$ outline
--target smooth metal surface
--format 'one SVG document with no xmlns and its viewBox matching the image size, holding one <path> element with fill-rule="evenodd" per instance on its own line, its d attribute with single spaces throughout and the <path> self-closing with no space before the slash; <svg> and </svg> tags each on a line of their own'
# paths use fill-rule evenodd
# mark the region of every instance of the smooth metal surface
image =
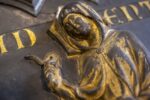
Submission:
<svg viewBox="0 0 150 100">
<path fill-rule="evenodd" d="M 19 8 L 30 13 L 31 14 L 37 16 L 39 13 L 43 5 L 46 0 L 0 0 L 0 3 L 12 6 L 18 8 Z"/>
</svg>

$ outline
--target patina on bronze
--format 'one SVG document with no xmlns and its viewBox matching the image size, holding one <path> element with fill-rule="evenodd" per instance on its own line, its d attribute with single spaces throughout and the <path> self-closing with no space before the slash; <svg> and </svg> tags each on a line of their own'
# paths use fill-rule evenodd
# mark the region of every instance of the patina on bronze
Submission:
<svg viewBox="0 0 150 100">
<path fill-rule="evenodd" d="M 100 0 L 87 0 L 96 4 L 99 4 L 100 2 Z"/>
<path fill-rule="evenodd" d="M 42 60 L 35 56 L 27 56 L 26 59 L 34 60 L 41 65 L 44 65 L 44 73 L 48 88 L 54 91 L 60 98 L 65 99 L 71 99 L 76 100 L 80 99 L 91 100 L 133 100 L 137 99 L 146 100 L 150 99 L 150 66 L 148 56 L 144 48 L 138 40 L 133 36 L 129 33 L 125 31 L 120 31 L 114 30 L 106 26 L 101 17 L 89 6 L 84 3 L 80 2 L 74 2 L 66 5 L 62 7 L 59 7 L 56 17 L 51 26 L 50 30 L 56 38 L 66 50 L 68 54 L 68 59 L 75 59 L 77 63 L 76 65 L 78 69 L 78 73 L 80 77 L 77 84 L 72 84 L 62 77 L 61 70 L 63 67 L 61 61 L 62 58 L 55 52 L 51 52 Z"/>
<path fill-rule="evenodd" d="M 0 0 L 0 3 L 12 6 L 16 7 L 28 12 L 33 15 L 37 16 L 39 13 L 45 1 L 46 0 Z"/>
</svg>

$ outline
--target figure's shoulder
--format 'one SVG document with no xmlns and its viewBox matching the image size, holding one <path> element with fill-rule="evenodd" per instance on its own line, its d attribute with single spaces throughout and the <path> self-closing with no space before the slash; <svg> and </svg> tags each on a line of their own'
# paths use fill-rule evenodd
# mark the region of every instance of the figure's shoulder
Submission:
<svg viewBox="0 0 150 100">
<path fill-rule="evenodd" d="M 141 48 L 142 44 L 141 42 L 135 34 L 131 32 L 127 31 L 118 31 L 119 35 L 118 33 L 117 39 L 119 39 L 117 40 L 124 39 L 132 44 L 132 46 L 134 46 L 140 48 Z"/>
<path fill-rule="evenodd" d="M 138 44 L 140 44 L 138 40 L 139 39 L 135 39 L 137 38 L 133 35 L 133 33 L 126 31 L 115 30 L 115 31 L 110 34 L 103 42 L 102 46 L 101 47 L 105 49 L 106 52 L 111 52 L 109 51 L 115 50 L 115 52 L 119 49 L 121 48 L 119 47 L 127 46 L 128 44 L 129 43 L 136 48 L 140 48 L 140 45 Z"/>
<path fill-rule="evenodd" d="M 135 38 L 135 36 L 132 32 L 121 30 L 116 30 L 115 34 L 117 34 L 116 38 Z"/>
<path fill-rule="evenodd" d="M 139 40 L 134 33 L 127 31 L 119 30 L 115 30 L 114 34 L 113 32 L 112 34 L 109 38 L 110 41 L 112 37 L 113 39 L 114 40 L 110 42 L 116 42 L 114 43 L 119 42 L 121 41 L 119 40 L 123 40 L 128 41 L 135 45 L 137 45 L 141 44 Z"/>
<path fill-rule="evenodd" d="M 131 32 L 119 30 L 114 30 L 111 32 L 105 37 L 103 42 L 109 42 L 107 41 L 112 42 L 117 42 L 115 41 L 121 38 L 127 38 L 134 37 L 131 33 Z"/>
<path fill-rule="evenodd" d="M 130 33 L 127 31 L 126 31 L 112 30 L 114 31 L 110 32 L 109 33 L 104 39 L 101 46 L 102 47 L 106 48 L 106 47 L 110 49 L 111 48 L 115 45 L 116 45 L 116 43 L 123 39 L 125 39 L 125 40 L 130 37 Z"/>
<path fill-rule="evenodd" d="M 108 39 L 109 42 L 107 44 L 105 43 L 106 46 L 102 46 L 105 47 L 109 48 L 107 50 L 107 54 L 108 52 L 112 53 L 112 51 L 115 52 L 114 54 L 118 52 L 118 50 L 122 50 L 122 48 L 131 48 L 129 49 L 133 48 L 132 49 L 134 48 L 134 51 L 138 52 L 141 51 L 145 53 L 147 52 L 148 54 L 148 51 L 138 37 L 135 37 L 137 36 L 133 33 L 128 31 L 115 31 L 113 34 L 115 35 L 110 36 Z"/>
</svg>

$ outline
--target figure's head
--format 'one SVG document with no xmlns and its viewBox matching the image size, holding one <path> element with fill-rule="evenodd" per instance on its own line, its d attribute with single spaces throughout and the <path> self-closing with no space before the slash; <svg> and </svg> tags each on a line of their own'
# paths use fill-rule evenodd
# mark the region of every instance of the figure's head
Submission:
<svg viewBox="0 0 150 100">
<path fill-rule="evenodd" d="M 100 45 L 103 39 L 103 35 L 102 20 L 100 16 L 89 6 L 84 3 L 80 2 L 73 2 L 59 8 L 56 17 L 56 19 L 50 30 L 56 37 L 64 46 L 67 50 L 68 52 L 72 51 L 77 52 L 81 52 L 87 50 L 93 49 L 95 48 L 99 48 Z"/>
<path fill-rule="evenodd" d="M 68 14 L 64 19 L 63 23 L 64 27 L 68 34 L 69 34 L 77 38 L 79 38 L 83 39 L 87 38 L 92 30 L 92 25 L 90 25 L 94 23 L 90 23 L 89 19 L 82 15 L 73 13 L 74 14 Z"/>
</svg>

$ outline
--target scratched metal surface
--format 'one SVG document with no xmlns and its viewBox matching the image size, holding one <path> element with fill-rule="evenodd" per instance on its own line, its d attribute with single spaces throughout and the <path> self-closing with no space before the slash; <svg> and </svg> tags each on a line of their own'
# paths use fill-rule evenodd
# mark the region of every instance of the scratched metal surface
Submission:
<svg viewBox="0 0 150 100">
<path fill-rule="evenodd" d="M 47 0 L 39 16 L 35 17 L 29 14 L 18 9 L 14 8 L 4 5 L 0 5 L 0 34 L 6 34 L 4 41 L 8 48 L 8 53 L 3 54 L 0 54 L 0 100 L 57 100 L 57 97 L 53 94 L 47 91 L 42 80 L 41 68 L 37 65 L 34 63 L 29 61 L 25 61 L 23 57 L 26 55 L 30 54 L 34 54 L 40 56 L 38 57 L 43 57 L 47 52 L 52 51 L 54 50 L 58 52 L 64 57 L 63 62 L 63 67 L 64 77 L 68 80 L 73 83 L 75 83 L 77 79 L 76 75 L 75 67 L 72 67 L 72 65 L 75 65 L 75 62 L 66 60 L 66 53 L 59 43 L 58 43 L 50 37 L 48 35 L 48 31 L 47 31 L 50 25 L 51 16 L 50 18 L 50 16 L 51 12 L 55 12 L 57 7 L 60 5 L 65 4 L 67 0 L 58 0 L 56 3 L 56 0 Z M 135 20 L 135 21 L 119 25 L 113 25 L 112 27 L 119 30 L 125 30 L 129 31 L 137 36 L 139 39 L 145 46 L 149 51 L 150 49 L 150 38 L 149 40 L 150 34 L 150 17 L 140 20 Z M 35 34 L 37 36 L 37 40 L 35 45 L 33 47 L 27 46 L 25 48 L 18 50 L 16 45 L 12 36 L 12 32 L 23 29 L 24 28 L 28 28 L 32 30 Z M 100 0 L 100 4 L 98 5 L 88 2 L 89 4 L 93 6 L 98 10 L 100 11 L 107 8 L 111 8 L 115 6 L 127 5 L 128 4 L 136 2 L 142 0 L 115 0 L 117 1 L 111 0 Z M 24 38 L 28 36 L 22 36 L 21 38 L 24 44 L 24 45 L 28 45 L 29 43 L 27 38 Z M 74 73 L 74 75 L 71 74 Z"/>
</svg>

